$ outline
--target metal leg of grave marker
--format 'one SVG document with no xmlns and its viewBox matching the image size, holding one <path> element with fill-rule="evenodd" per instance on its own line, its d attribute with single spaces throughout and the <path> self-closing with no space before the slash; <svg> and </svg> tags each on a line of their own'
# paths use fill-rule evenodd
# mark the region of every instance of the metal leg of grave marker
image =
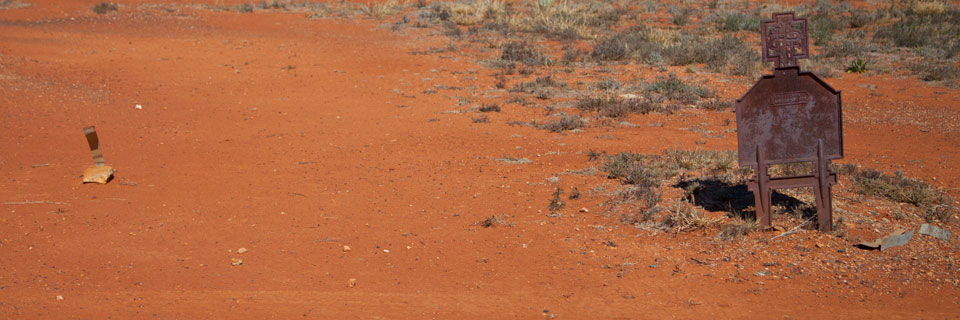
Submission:
<svg viewBox="0 0 960 320">
<path fill-rule="evenodd" d="M 818 140 L 817 151 L 818 152 L 817 167 L 815 171 L 817 178 L 817 186 L 815 192 L 817 199 L 817 213 L 819 229 L 827 232 L 832 231 L 832 209 L 831 186 L 836 183 L 836 175 L 830 172 L 828 164 L 829 160 L 824 156 L 823 147 L 823 140 Z"/>
<path fill-rule="evenodd" d="M 782 177 L 770 177 L 768 173 L 768 164 L 762 147 L 758 145 L 756 154 L 757 160 L 756 176 L 748 182 L 748 190 L 753 191 L 755 202 L 755 210 L 759 224 L 763 227 L 771 227 L 772 192 L 777 189 L 790 188 L 813 187 L 816 204 L 819 230 L 827 232 L 832 231 L 832 211 L 831 186 L 837 182 L 836 174 L 830 172 L 828 167 L 829 161 L 823 154 L 823 143 L 820 139 L 817 146 L 818 156 L 815 162 L 815 169 L 813 174 Z"/>
<path fill-rule="evenodd" d="M 767 172 L 767 165 L 761 147 L 757 145 L 756 152 L 757 166 L 755 174 L 755 178 L 748 183 L 748 189 L 754 192 L 756 218 L 762 227 L 771 227 L 770 196 L 773 191 L 769 191 L 769 176 Z"/>
</svg>

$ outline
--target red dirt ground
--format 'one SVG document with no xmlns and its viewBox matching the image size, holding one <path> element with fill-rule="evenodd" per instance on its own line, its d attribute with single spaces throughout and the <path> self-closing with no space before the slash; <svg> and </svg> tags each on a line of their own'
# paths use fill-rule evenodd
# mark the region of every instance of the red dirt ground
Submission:
<svg viewBox="0 0 960 320">
<path fill-rule="evenodd" d="M 675 147 L 735 150 L 733 134 L 697 147 L 698 133 L 676 128 L 707 122 L 716 127 L 733 113 L 636 116 L 634 123 L 666 121 L 665 127 L 597 128 L 562 135 L 504 123 L 509 120 L 527 120 L 542 112 L 509 105 L 486 124 L 471 123 L 471 117 L 443 112 L 455 109 L 456 98 L 442 94 L 420 94 L 435 85 L 493 87 L 493 72 L 466 58 L 409 54 L 448 41 L 419 28 L 394 33 L 373 20 L 308 19 L 297 13 L 129 10 L 99 16 L 89 10 L 99 1 L 35 0 L 32 7 L 0 11 L 0 201 L 0 295 L 0 318 L 491 318 L 837 318 L 956 318 L 960 313 L 956 238 L 942 245 L 915 236 L 916 245 L 942 254 L 893 249 L 881 253 L 857 250 L 841 239 L 812 231 L 767 242 L 775 233 L 760 233 L 738 243 L 709 240 L 699 233 L 656 236 L 601 215 L 603 196 L 590 193 L 568 204 L 571 212 L 559 219 L 544 216 L 554 186 L 544 179 L 562 171 L 590 167 L 585 150 L 654 152 Z M 956 195 L 960 137 L 957 130 L 960 90 L 929 86 L 915 79 L 847 75 L 827 81 L 844 93 L 845 161 L 928 180 Z M 105 185 L 80 184 L 79 173 L 92 164 L 81 128 L 96 124 L 107 163 L 118 169 L 115 180 Z M 561 175 L 561 185 L 585 190 L 608 181 L 601 176 Z M 898 277 L 888 277 L 890 270 L 863 269 L 848 261 L 882 261 L 888 257 Z M 946 269 L 931 269 L 909 261 L 931 256 L 944 256 Z M 484 228 L 476 222 L 500 214 L 511 224 Z M 735 83 L 720 90 L 725 97 L 737 97 L 748 85 Z M 508 156 L 533 160 L 527 164 L 507 164 L 494 159 Z M 766 262 L 777 277 L 754 277 Z M 877 94 L 857 84 L 875 84 Z"/>
</svg>

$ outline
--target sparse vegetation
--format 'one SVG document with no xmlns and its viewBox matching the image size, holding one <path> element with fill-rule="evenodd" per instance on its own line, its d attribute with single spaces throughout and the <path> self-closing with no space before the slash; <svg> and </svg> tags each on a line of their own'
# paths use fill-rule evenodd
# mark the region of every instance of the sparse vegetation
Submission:
<svg viewBox="0 0 960 320">
<path fill-rule="evenodd" d="M 512 227 L 513 223 L 509 222 L 506 218 L 509 217 L 506 215 L 493 215 L 482 220 L 473 224 L 475 225 L 487 228 L 499 226 L 508 226 Z"/>
<path fill-rule="evenodd" d="M 752 232 L 754 232 L 760 229 L 760 227 L 757 221 L 753 219 L 736 219 L 734 223 L 723 225 L 721 235 L 720 233 L 720 238 L 724 240 L 735 240 Z"/>
<path fill-rule="evenodd" d="M 550 64 L 550 59 L 535 49 L 525 42 L 510 42 L 503 47 L 501 52 L 500 59 L 504 61 L 523 63 L 530 66 L 538 66 Z"/>
<path fill-rule="evenodd" d="M 485 113 L 490 112 L 501 112 L 501 109 L 499 105 L 495 103 L 491 104 L 483 104 L 477 111 Z"/>
<path fill-rule="evenodd" d="M 112 12 L 116 12 L 118 9 L 118 4 L 103 2 L 96 5 L 92 8 L 92 11 L 98 14 L 106 14 Z"/>
<path fill-rule="evenodd" d="M 848 72 L 855 73 L 863 73 L 867 71 L 867 66 L 866 68 L 867 63 L 864 59 L 858 56 L 850 65 L 847 69 L 846 71 Z"/>
<path fill-rule="evenodd" d="M 703 100 L 698 103 L 698 107 L 702 109 L 714 111 L 724 111 L 733 109 L 734 105 L 732 101 L 727 100 L 723 99 L 715 98 L 713 99 Z"/>
<path fill-rule="evenodd" d="M 946 194 L 923 181 L 905 177 L 899 170 L 892 177 L 877 170 L 869 169 L 861 169 L 854 167 L 844 167 L 841 172 L 846 172 L 853 182 L 854 192 L 865 195 L 882 197 L 892 201 L 910 204 L 920 208 L 924 213 L 924 217 L 928 220 L 946 220 L 953 216 L 956 209 L 952 205 L 952 201 Z"/>
<path fill-rule="evenodd" d="M 0 0 L 0 10 L 16 9 L 31 6 L 31 4 L 29 3 L 24 2 L 15 0 Z"/>
<path fill-rule="evenodd" d="M 560 132 L 575 130 L 585 127 L 586 121 L 582 117 L 575 115 L 561 114 L 559 119 L 552 120 L 541 124 L 534 124 L 537 128 L 559 133 Z"/>
<path fill-rule="evenodd" d="M 719 225 L 720 219 L 716 218 L 710 218 L 705 215 L 702 209 L 685 200 L 680 200 L 676 205 L 668 216 L 664 219 L 663 223 L 666 227 L 674 230 L 678 232 L 693 231 L 707 228 Z"/>
<path fill-rule="evenodd" d="M 739 30 L 755 31 L 759 30 L 761 18 L 757 15 L 738 12 L 726 12 L 720 18 L 716 20 L 716 28 L 721 31 L 732 32 L 741 31 Z"/>
<path fill-rule="evenodd" d="M 674 100 L 686 104 L 694 104 L 700 99 L 714 97 L 714 92 L 705 87 L 688 83 L 676 77 L 672 72 L 668 77 L 657 77 L 656 81 L 643 87 L 645 91 L 658 94 L 669 100 Z"/>
<path fill-rule="evenodd" d="M 557 214 L 559 210 L 563 209 L 565 203 L 561 197 L 564 193 L 560 187 L 556 187 L 556 188 L 550 203 L 548 206 L 548 210 L 553 214 Z"/>
<path fill-rule="evenodd" d="M 678 26 L 682 26 L 686 25 L 689 21 L 694 12 L 694 9 L 689 7 L 684 7 L 672 6 L 668 8 L 668 12 L 671 16 L 671 23 Z"/>
<path fill-rule="evenodd" d="M 667 113 L 671 113 L 676 109 L 675 106 L 667 104 L 658 96 L 647 98 L 643 97 L 623 98 L 619 96 L 610 94 L 602 94 L 597 96 L 591 96 L 583 97 L 577 100 L 576 107 L 582 110 L 590 112 L 596 112 L 605 117 L 617 118 L 626 116 L 630 114 Z"/>
</svg>

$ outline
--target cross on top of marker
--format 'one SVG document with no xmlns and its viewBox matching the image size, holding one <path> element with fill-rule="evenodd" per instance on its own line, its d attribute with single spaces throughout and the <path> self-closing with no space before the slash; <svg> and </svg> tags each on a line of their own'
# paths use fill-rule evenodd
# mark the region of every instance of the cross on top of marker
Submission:
<svg viewBox="0 0 960 320">
<path fill-rule="evenodd" d="M 775 13 L 772 20 L 763 21 L 761 24 L 761 33 L 762 57 L 764 62 L 773 61 L 776 68 L 797 67 L 797 59 L 807 58 L 809 51 L 807 28 L 807 22 L 806 18 L 796 18 L 793 12 L 786 13 Z"/>
</svg>

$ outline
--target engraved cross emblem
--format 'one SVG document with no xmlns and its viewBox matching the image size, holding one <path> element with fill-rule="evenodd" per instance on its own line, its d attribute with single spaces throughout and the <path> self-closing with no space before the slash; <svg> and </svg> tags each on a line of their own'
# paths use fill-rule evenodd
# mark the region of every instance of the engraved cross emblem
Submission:
<svg viewBox="0 0 960 320">
<path fill-rule="evenodd" d="M 772 20 L 763 21 L 761 24 L 762 57 L 764 62 L 773 61 L 776 68 L 795 67 L 798 59 L 808 57 L 809 50 L 806 18 L 795 18 L 793 12 L 787 13 L 775 13 Z"/>
</svg>

